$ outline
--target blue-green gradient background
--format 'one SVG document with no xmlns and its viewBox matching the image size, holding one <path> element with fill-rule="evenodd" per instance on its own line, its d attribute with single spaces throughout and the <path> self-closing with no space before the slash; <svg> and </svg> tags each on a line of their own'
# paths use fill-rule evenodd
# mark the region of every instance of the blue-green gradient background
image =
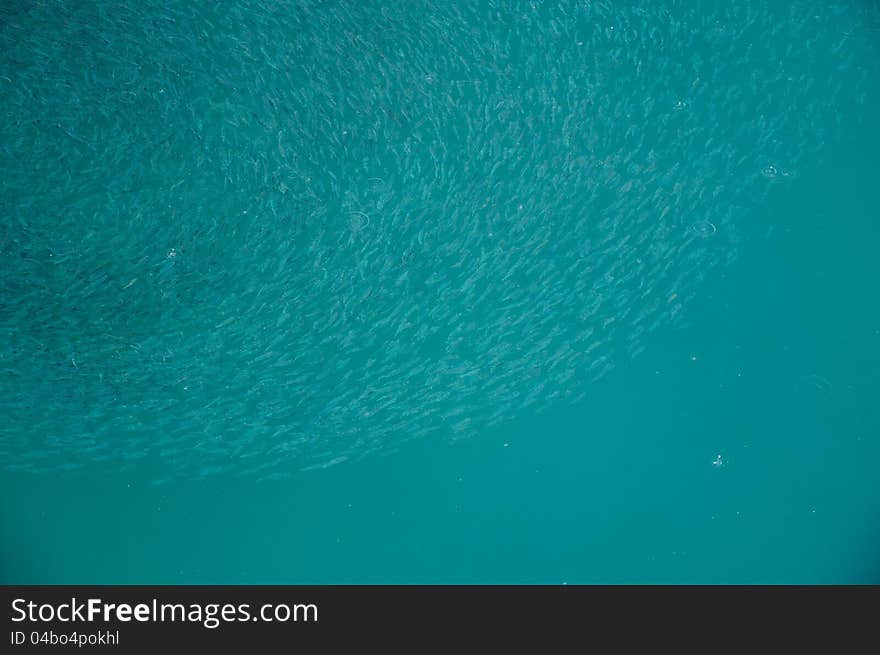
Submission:
<svg viewBox="0 0 880 655">
<path fill-rule="evenodd" d="M 879 213 L 880 10 L 874 2 L 497 2 L 1 2 L 0 11 L 0 583 L 880 583 Z"/>
</svg>

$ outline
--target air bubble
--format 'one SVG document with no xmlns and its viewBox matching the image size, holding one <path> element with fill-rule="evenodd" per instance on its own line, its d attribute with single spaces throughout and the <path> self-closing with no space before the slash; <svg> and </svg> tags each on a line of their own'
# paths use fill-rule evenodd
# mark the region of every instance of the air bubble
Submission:
<svg viewBox="0 0 880 655">
<path fill-rule="evenodd" d="M 717 232 L 717 227 L 711 222 L 706 220 L 702 220 L 691 224 L 689 227 L 689 231 L 700 238 L 708 238 L 712 236 Z"/>
</svg>

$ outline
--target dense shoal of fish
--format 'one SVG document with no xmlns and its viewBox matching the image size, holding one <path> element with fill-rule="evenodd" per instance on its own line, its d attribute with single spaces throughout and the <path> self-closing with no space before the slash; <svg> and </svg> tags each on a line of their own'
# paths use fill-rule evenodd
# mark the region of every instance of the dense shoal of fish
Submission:
<svg viewBox="0 0 880 655">
<path fill-rule="evenodd" d="M 839 107 L 865 101 L 856 79 L 869 79 L 876 41 L 867 37 L 877 19 L 861 3 L 667 2 L 213 2 L 3 3 L 0 18 L 0 458 L 7 469 L 42 470 L 156 461 L 166 477 L 233 473 L 263 478 L 333 464 L 415 439 L 466 438 L 525 414 L 583 400 L 605 374 L 651 347 L 651 332 L 683 325 L 709 279 L 735 262 L 755 225 L 749 222 L 774 185 L 789 184 L 818 161 L 839 125 Z"/>
</svg>

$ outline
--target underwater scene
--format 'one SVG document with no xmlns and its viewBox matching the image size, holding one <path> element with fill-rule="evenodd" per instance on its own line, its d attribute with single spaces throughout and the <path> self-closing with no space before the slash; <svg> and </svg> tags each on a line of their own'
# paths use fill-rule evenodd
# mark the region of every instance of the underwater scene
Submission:
<svg viewBox="0 0 880 655">
<path fill-rule="evenodd" d="M 880 122 L 880 5 L 866 0 L 767 2 L 625 1 L 233 0 L 224 3 L 48 1 L 0 2 L 0 582 L 7 584 L 665 583 L 880 583 L 880 268 Z"/>
</svg>

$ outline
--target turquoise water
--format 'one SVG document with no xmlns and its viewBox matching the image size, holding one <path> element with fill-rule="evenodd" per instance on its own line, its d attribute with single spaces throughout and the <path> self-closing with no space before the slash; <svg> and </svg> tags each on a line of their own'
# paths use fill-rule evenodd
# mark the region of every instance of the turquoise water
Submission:
<svg viewBox="0 0 880 655">
<path fill-rule="evenodd" d="M 880 506 L 875 463 L 880 459 L 877 147 L 880 143 L 880 8 L 875 3 L 499 2 L 386 2 L 74 3 L 4 3 L 0 12 L 0 510 L 0 581 L 8 583 L 781 583 L 880 582 Z"/>
</svg>

